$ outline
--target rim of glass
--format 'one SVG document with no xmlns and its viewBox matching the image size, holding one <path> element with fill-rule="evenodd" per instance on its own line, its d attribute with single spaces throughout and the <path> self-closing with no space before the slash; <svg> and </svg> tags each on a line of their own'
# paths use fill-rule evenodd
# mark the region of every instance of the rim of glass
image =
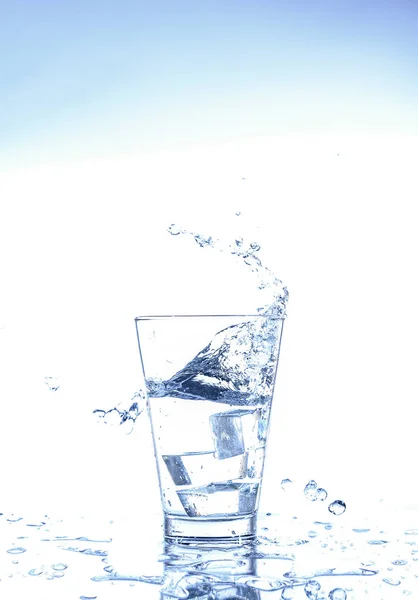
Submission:
<svg viewBox="0 0 418 600">
<path fill-rule="evenodd" d="M 207 318 L 254 318 L 274 320 L 284 320 L 284 316 L 270 315 L 266 315 L 255 313 L 240 313 L 232 314 L 181 314 L 149 315 L 143 315 L 135 317 L 135 321 L 155 320 L 172 319 L 180 319 Z"/>
</svg>

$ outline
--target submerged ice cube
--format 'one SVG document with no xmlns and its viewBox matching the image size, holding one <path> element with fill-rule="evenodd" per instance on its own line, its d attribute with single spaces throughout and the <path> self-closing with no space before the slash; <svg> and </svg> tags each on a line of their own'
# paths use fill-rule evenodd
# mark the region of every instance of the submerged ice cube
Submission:
<svg viewBox="0 0 418 600">
<path fill-rule="evenodd" d="M 256 504 L 258 488 L 258 483 L 242 483 L 229 482 L 225 483 L 213 483 L 207 486 L 191 488 L 176 491 L 186 513 L 190 517 L 237 515 L 247 514 L 254 512 Z"/>
<path fill-rule="evenodd" d="M 189 476 L 181 456 L 175 455 L 171 455 L 162 457 L 167 467 L 175 485 L 189 485 L 192 483 Z"/>
<path fill-rule="evenodd" d="M 265 447 L 259 447 L 248 452 L 248 461 L 247 476 L 252 479 L 261 478 L 263 470 L 264 459 L 265 455 Z"/>
<path fill-rule="evenodd" d="M 192 452 L 179 455 L 164 455 L 163 459 L 174 483 L 176 486 L 189 485 L 197 486 L 208 485 L 214 481 L 221 482 L 225 482 L 245 477 L 247 473 L 247 464 L 248 456 L 246 452 L 242 454 L 222 460 L 217 459 L 213 452 Z"/>
<path fill-rule="evenodd" d="M 221 460 L 244 453 L 246 450 L 258 445 L 257 441 L 258 437 L 259 409 L 252 410 L 237 409 L 235 410 L 214 414 L 210 418 L 210 422 L 211 430 L 215 446 L 215 456 Z"/>
</svg>

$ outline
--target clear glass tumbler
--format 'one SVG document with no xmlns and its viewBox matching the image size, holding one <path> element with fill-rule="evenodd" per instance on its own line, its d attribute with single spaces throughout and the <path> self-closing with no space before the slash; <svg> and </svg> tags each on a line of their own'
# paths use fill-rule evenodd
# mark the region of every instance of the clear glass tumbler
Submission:
<svg viewBox="0 0 418 600">
<path fill-rule="evenodd" d="M 207 316 L 145 316 L 136 318 L 139 348 L 147 392 L 147 399 L 165 521 L 165 537 L 179 541 L 251 539 L 256 533 L 256 515 L 259 502 L 270 417 L 283 323 L 283 318 L 261 315 L 211 315 Z"/>
</svg>

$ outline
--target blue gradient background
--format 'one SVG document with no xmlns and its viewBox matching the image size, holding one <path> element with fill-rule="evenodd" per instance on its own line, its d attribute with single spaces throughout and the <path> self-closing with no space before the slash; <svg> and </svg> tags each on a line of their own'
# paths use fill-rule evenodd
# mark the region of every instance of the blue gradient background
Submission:
<svg viewBox="0 0 418 600">
<path fill-rule="evenodd" d="M 416 474 L 410 474 L 416 455 L 416 428 L 418 307 L 416 211 L 418 192 L 418 5 L 415 0 L 347 2 L 245 0 L 149 2 L 0 0 L 0 456 L 10 457 L 2 467 L 4 505 L 68 506 L 91 510 L 141 512 L 140 502 L 158 506 L 157 483 L 151 448 L 139 424 L 138 434 L 109 442 L 109 431 L 96 425 L 91 411 L 128 401 L 139 386 L 139 357 L 133 319 L 138 314 L 236 311 L 249 292 L 221 255 L 165 233 L 170 222 L 216 237 L 247 235 L 262 244 L 261 259 L 287 284 L 290 292 L 289 315 L 284 334 L 265 497 L 266 506 L 274 506 L 280 478 L 318 479 L 336 497 L 360 496 L 359 511 L 368 497 L 394 496 L 397 501 L 418 504 Z M 44 376 L 61 377 L 61 388 L 55 393 L 45 388 Z M 132 455 L 143 458 L 137 471 L 132 467 Z M 34 464 L 50 467 L 28 469 L 28 457 Z M 141 479 L 152 482 L 144 495 Z"/>
<path fill-rule="evenodd" d="M 0 4 L 0 166 L 132 153 L 140 149 L 200 141 L 278 134 L 295 131 L 389 131 L 418 132 L 418 6 L 413 0 L 383 1 L 259 1 L 235 0 L 119 2 L 19 0 Z"/>
</svg>

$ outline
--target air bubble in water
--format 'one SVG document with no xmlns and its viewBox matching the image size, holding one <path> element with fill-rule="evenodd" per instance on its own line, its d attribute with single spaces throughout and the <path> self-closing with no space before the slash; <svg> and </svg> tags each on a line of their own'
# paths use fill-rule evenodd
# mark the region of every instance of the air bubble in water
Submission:
<svg viewBox="0 0 418 600">
<path fill-rule="evenodd" d="M 182 230 L 179 226 L 175 224 L 171 224 L 168 228 L 167 231 L 172 235 L 179 235 L 182 231 Z"/>
<path fill-rule="evenodd" d="M 329 599 L 332 600 L 345 600 L 347 599 L 347 595 L 345 590 L 341 588 L 336 588 L 329 592 Z"/>
<path fill-rule="evenodd" d="M 315 580 L 309 580 L 306 584 L 304 588 L 305 593 L 308 598 L 312 600 L 316 600 L 318 596 L 318 593 L 321 587 L 320 583 Z"/>
<path fill-rule="evenodd" d="M 48 387 L 50 391 L 54 391 L 54 392 L 58 390 L 60 386 L 60 384 L 57 377 L 47 376 L 45 377 L 44 378 L 44 382 Z"/>
<path fill-rule="evenodd" d="M 337 516 L 341 515 L 345 512 L 346 508 L 346 505 L 344 501 L 340 500 L 336 500 L 330 504 L 328 508 L 329 511 L 333 514 Z"/>
<path fill-rule="evenodd" d="M 316 481 L 312 480 L 310 480 L 306 485 L 304 489 L 304 495 L 311 501 L 316 501 L 317 499 L 317 485 Z"/>
<path fill-rule="evenodd" d="M 294 596 L 294 589 L 290 587 L 283 588 L 281 596 L 282 600 L 292 600 Z"/>
<path fill-rule="evenodd" d="M 316 499 L 320 501 L 324 501 L 327 497 L 328 495 L 327 491 L 323 488 L 318 488 L 317 490 Z"/>
</svg>

